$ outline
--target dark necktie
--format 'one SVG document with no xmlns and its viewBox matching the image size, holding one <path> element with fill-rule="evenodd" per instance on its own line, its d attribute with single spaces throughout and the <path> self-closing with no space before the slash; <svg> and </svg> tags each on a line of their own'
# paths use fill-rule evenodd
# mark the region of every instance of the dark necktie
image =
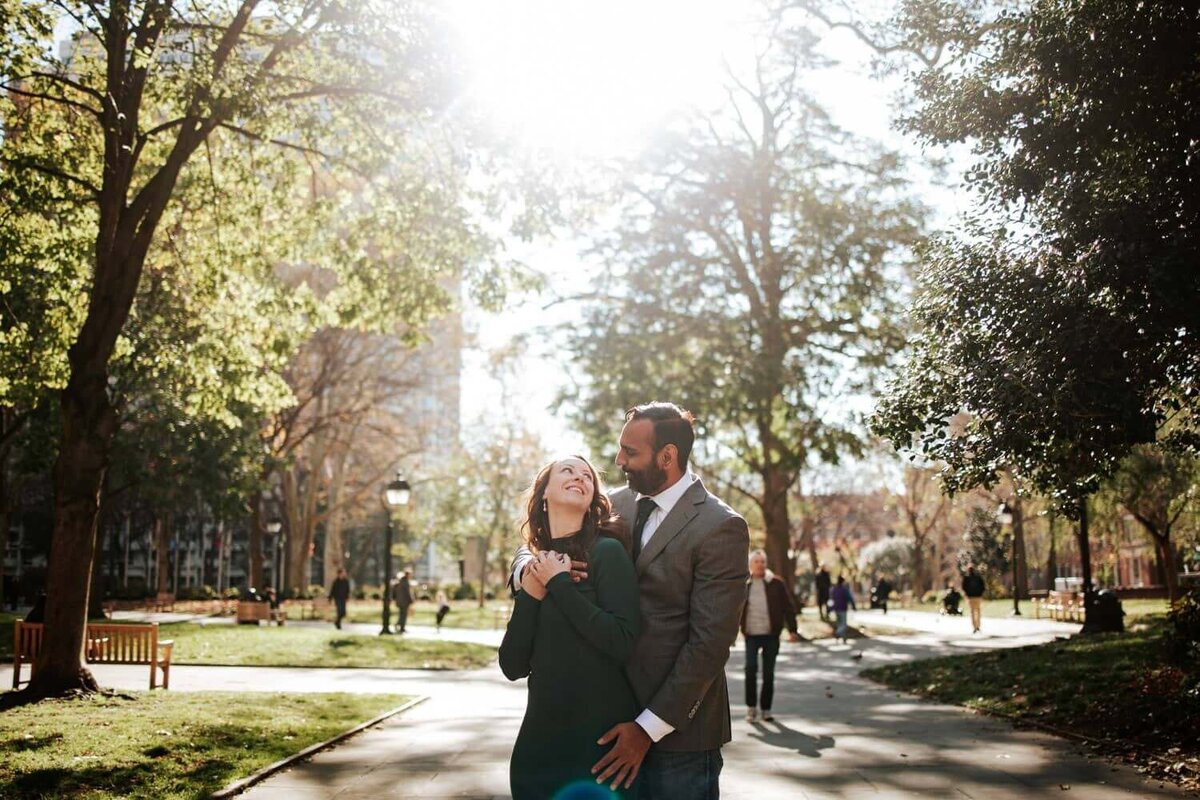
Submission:
<svg viewBox="0 0 1200 800">
<path fill-rule="evenodd" d="M 642 541 L 644 529 L 649 517 L 657 507 L 656 502 L 650 497 L 642 497 L 637 502 L 637 512 L 632 533 L 633 557 L 636 562 L 642 549 Z"/>
</svg>

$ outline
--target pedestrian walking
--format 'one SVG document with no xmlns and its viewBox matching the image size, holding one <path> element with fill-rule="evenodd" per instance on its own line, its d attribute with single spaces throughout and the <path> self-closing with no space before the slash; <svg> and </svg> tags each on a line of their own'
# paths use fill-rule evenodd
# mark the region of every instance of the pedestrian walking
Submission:
<svg viewBox="0 0 1200 800">
<path fill-rule="evenodd" d="M 747 598 L 742 615 L 741 628 L 745 643 L 745 683 L 746 719 L 751 722 L 758 720 L 761 706 L 761 720 L 770 722 L 774 719 L 771 711 L 774 691 L 774 668 L 780 645 L 780 637 L 785 624 L 788 629 L 790 642 L 800 641 L 797 628 L 796 611 L 785 582 L 768 570 L 766 554 L 762 549 L 750 553 L 748 562 L 750 575 L 747 585 Z M 762 689 L 760 697 L 757 685 L 759 653 L 762 657 Z"/>
<path fill-rule="evenodd" d="M 847 637 L 848 631 L 848 610 L 852 608 L 858 610 L 850 587 L 846 582 L 844 576 L 839 575 L 836 582 L 831 591 L 830 603 L 834 612 L 836 621 L 835 630 L 835 637 L 840 639 L 844 642 L 848 641 Z"/>
<path fill-rule="evenodd" d="M 399 633 L 405 633 L 409 609 L 413 602 L 413 597 L 410 584 L 411 570 L 406 569 L 399 576 L 392 588 L 393 598 L 398 610 Z"/>
<path fill-rule="evenodd" d="M 979 633 L 981 629 L 981 605 L 983 596 L 985 592 L 985 583 L 982 577 L 977 574 L 974 566 L 969 566 L 967 572 L 962 581 L 962 590 L 967 599 L 970 611 L 973 633 Z"/>
<path fill-rule="evenodd" d="M 817 600 L 817 605 L 821 619 L 827 621 L 829 617 L 829 612 L 828 605 L 830 597 L 831 585 L 831 577 L 829 572 L 825 565 L 821 564 L 816 575 L 815 581 Z"/>
<path fill-rule="evenodd" d="M 874 590 L 872 607 L 881 608 L 884 614 L 887 614 L 889 597 L 893 589 L 892 585 L 884 574 L 877 582 Z"/>
<path fill-rule="evenodd" d="M 438 607 L 436 614 L 436 627 L 439 633 L 444 619 L 451 609 L 445 589 L 439 589 L 436 594 L 436 603 Z"/>
<path fill-rule="evenodd" d="M 336 611 L 335 628 L 341 629 L 343 620 L 347 614 L 347 604 L 351 589 L 346 568 L 338 568 L 337 576 L 331 586 L 329 596 L 335 602 Z"/>
</svg>

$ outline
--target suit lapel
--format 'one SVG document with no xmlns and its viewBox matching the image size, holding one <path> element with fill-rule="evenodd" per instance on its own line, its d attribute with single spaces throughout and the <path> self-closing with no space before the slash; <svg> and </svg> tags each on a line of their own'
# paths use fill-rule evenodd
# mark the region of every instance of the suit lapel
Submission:
<svg viewBox="0 0 1200 800">
<path fill-rule="evenodd" d="M 707 497 L 707 492 L 698 478 L 684 493 L 676 504 L 662 521 L 642 550 L 637 560 L 636 566 L 639 575 L 650 562 L 662 552 L 670 541 L 684 529 L 688 523 L 699 514 L 698 508 Z"/>
</svg>

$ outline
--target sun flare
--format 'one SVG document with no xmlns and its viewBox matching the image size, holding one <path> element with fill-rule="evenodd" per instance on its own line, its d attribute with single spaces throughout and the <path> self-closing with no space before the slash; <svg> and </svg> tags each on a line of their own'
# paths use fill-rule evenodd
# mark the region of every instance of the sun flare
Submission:
<svg viewBox="0 0 1200 800">
<path fill-rule="evenodd" d="M 502 135 L 520 140 L 527 146 L 560 155 L 603 156 L 618 154 L 637 144 L 666 117 L 678 108 L 719 98 L 722 60 L 738 42 L 737 3 L 675 0 L 612 0 L 586 3 L 567 0 L 523 0 L 503 3 L 485 0 L 461 0 L 454 5 L 453 17 L 463 55 L 468 60 L 469 92 L 487 111 L 491 125 Z"/>
</svg>

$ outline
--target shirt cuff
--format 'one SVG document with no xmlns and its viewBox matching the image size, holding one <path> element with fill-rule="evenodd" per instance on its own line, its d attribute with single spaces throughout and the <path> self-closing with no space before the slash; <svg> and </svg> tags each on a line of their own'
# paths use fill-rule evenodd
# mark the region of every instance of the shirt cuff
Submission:
<svg viewBox="0 0 1200 800">
<path fill-rule="evenodd" d="M 635 720 L 638 725 L 648 734 L 652 741 L 656 743 L 666 736 L 674 731 L 674 727 L 667 723 L 647 708 Z"/>
</svg>

